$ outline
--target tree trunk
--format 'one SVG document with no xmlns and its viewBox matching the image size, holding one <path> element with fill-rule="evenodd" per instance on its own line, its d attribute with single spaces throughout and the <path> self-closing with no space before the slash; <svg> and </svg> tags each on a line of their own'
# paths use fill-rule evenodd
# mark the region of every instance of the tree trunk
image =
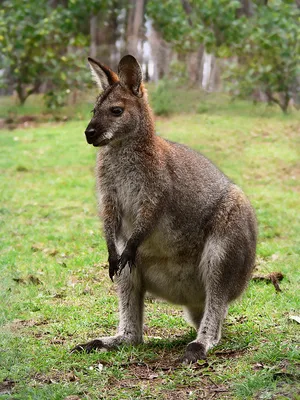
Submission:
<svg viewBox="0 0 300 400">
<path fill-rule="evenodd" d="M 153 63 L 153 70 L 152 79 L 155 81 L 162 79 L 168 74 L 169 70 L 171 55 L 172 55 L 171 48 L 164 40 L 159 32 L 158 33 L 152 25 L 149 37 L 149 42 L 151 50 L 151 59 Z"/>
<path fill-rule="evenodd" d="M 129 4 L 129 8 L 127 21 L 126 44 L 127 49 L 128 53 L 133 55 L 140 59 L 141 59 L 142 55 L 142 49 L 139 42 L 143 39 L 144 35 L 144 20 L 145 12 L 146 0 L 130 0 Z"/>
<path fill-rule="evenodd" d="M 120 53 L 117 49 L 117 44 L 120 35 L 119 20 L 119 14 L 123 11 L 119 7 L 116 0 L 111 9 L 108 13 L 92 15 L 90 19 L 90 36 L 91 40 L 90 49 L 90 55 L 95 58 L 99 58 L 100 61 L 114 70 L 117 68 L 118 62 L 120 57 Z"/>
<path fill-rule="evenodd" d="M 271 90 L 267 88 L 265 92 L 267 96 L 269 104 L 270 103 L 274 103 L 278 105 L 285 114 L 287 114 L 288 110 L 289 103 L 290 99 L 290 94 L 289 96 L 288 92 L 282 94 L 279 99 L 274 96 Z"/>
<path fill-rule="evenodd" d="M 27 97 L 24 93 L 24 89 L 22 85 L 18 84 L 16 88 L 16 92 L 18 97 L 19 103 L 22 107 L 23 106 L 27 98 Z"/>
<path fill-rule="evenodd" d="M 97 48 L 98 44 L 97 42 L 98 24 L 98 19 L 97 15 L 93 15 L 90 19 L 90 56 L 94 58 L 98 57 L 97 56 Z"/>
<path fill-rule="evenodd" d="M 242 17 L 244 15 L 248 17 L 250 17 L 254 14 L 254 10 L 252 1 L 250 0 L 240 0 L 241 6 L 237 9 L 236 16 L 238 18 Z"/>
<path fill-rule="evenodd" d="M 203 66 L 203 76 L 202 85 L 205 90 L 208 90 L 210 81 L 210 77 L 212 68 L 212 58 L 213 58 L 212 54 L 209 54 L 205 52 L 204 53 L 203 59 L 204 57 Z"/>
<path fill-rule="evenodd" d="M 214 56 L 213 55 L 212 61 L 211 70 L 208 88 L 209 91 L 212 92 L 220 90 L 221 82 L 220 71 L 219 64 L 219 60 Z"/>
<path fill-rule="evenodd" d="M 188 66 L 188 70 L 189 80 L 192 85 L 192 86 L 196 86 L 196 87 L 201 85 L 203 77 L 203 65 L 202 65 L 204 50 L 204 46 L 200 45 L 199 49 L 195 52 L 190 53 L 188 56 L 187 64 Z"/>
</svg>

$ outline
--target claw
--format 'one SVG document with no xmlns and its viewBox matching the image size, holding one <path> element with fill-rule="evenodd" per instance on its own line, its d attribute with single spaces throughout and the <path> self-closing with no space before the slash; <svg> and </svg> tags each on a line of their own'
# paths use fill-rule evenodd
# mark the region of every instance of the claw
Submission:
<svg viewBox="0 0 300 400">
<path fill-rule="evenodd" d="M 129 260 L 128 263 L 128 267 L 129 265 L 130 272 L 132 272 L 133 268 L 137 267 L 136 266 L 134 261 L 133 260 Z"/>
<path fill-rule="evenodd" d="M 127 263 L 130 270 L 130 273 L 135 265 L 136 249 L 135 249 L 131 247 L 126 247 L 122 254 L 121 255 L 118 261 L 118 270 L 117 274 L 119 277 L 122 271 L 125 267 L 127 265 Z"/>
<path fill-rule="evenodd" d="M 117 273 L 119 277 L 122 271 L 126 266 L 127 264 L 130 270 L 131 273 L 134 266 L 135 268 L 135 264 L 134 261 L 129 259 L 130 260 L 125 260 L 125 261 L 120 260 L 119 265 L 118 271 Z"/>
<path fill-rule="evenodd" d="M 180 360 L 182 363 L 186 364 L 195 363 L 199 360 L 206 360 L 206 352 L 203 344 L 201 343 L 196 342 L 192 342 L 190 343 L 189 343 L 183 356 Z"/>
<path fill-rule="evenodd" d="M 96 339 L 84 344 L 80 344 L 71 349 L 71 353 L 82 352 L 90 353 L 92 351 L 97 349 L 104 348 L 104 345 L 102 341 L 98 339 Z"/>
<path fill-rule="evenodd" d="M 113 277 L 115 276 L 113 275 L 117 275 L 118 269 L 118 263 L 117 259 L 109 257 L 109 276 L 112 282 L 114 282 Z"/>
</svg>

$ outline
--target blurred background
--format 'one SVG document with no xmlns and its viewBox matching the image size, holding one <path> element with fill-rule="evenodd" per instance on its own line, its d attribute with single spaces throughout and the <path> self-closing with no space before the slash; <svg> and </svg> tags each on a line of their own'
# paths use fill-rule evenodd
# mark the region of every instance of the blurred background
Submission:
<svg viewBox="0 0 300 400">
<path fill-rule="evenodd" d="M 205 103 L 208 97 L 203 95 L 214 94 L 209 99 L 220 99 L 220 93 L 227 93 L 226 101 L 239 98 L 274 106 L 285 113 L 297 109 L 300 103 L 300 49 L 299 45 L 300 31 L 300 0 L 113 0 L 2 0 L 0 18 L 0 73 L 1 117 L 11 122 L 17 114 L 33 114 L 60 115 L 67 119 L 69 112 L 63 108 L 71 104 L 72 112 L 77 112 L 73 105 L 84 103 L 89 89 L 92 85 L 86 61 L 87 56 L 95 57 L 116 71 L 120 57 L 129 53 L 137 57 L 143 68 L 145 80 L 149 82 L 151 102 L 157 115 L 169 114 L 178 110 L 176 104 L 176 88 L 181 98 L 183 92 L 195 93 L 187 107 L 194 107 L 200 112 L 205 112 L 210 105 Z M 17 105 L 26 105 L 22 109 Z M 180 103 L 179 108 L 185 107 Z"/>
<path fill-rule="evenodd" d="M 300 0 L 0 0 L 0 185 L 0 399 L 116 400 L 133 399 L 299 399 L 299 297 L 300 221 L 299 204 L 300 182 L 300 47 Z M 196 367 L 172 367 L 193 335 L 179 308 L 151 299 L 146 301 L 145 324 L 145 345 L 137 348 L 127 347 L 118 352 L 86 354 L 70 357 L 69 349 L 94 337 L 114 335 L 118 319 L 116 291 L 109 279 L 106 245 L 97 215 L 94 170 L 96 149 L 87 144 L 84 134 L 99 90 L 91 78 L 87 57 L 91 56 L 115 70 L 121 57 L 129 53 L 135 55 L 142 66 L 158 133 L 166 139 L 183 143 L 204 154 L 245 191 L 255 209 L 259 225 L 259 234 L 255 275 L 241 301 L 232 304 L 223 332 L 224 339 L 210 355 L 210 361 Z M 269 279 L 279 274 L 284 278 L 275 290 Z"/>
</svg>

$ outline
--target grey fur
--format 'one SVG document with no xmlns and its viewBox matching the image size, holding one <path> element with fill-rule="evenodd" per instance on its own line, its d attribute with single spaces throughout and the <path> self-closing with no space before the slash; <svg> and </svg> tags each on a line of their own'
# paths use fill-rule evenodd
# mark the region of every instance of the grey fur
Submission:
<svg viewBox="0 0 300 400">
<path fill-rule="evenodd" d="M 94 348 L 114 348 L 123 343 L 142 343 L 144 295 L 147 291 L 170 302 L 183 305 L 186 313 L 197 330 L 197 338 L 189 344 L 183 358 L 184 362 L 194 362 L 206 356 L 207 351 L 220 340 L 222 322 L 226 315 L 229 303 L 241 295 L 247 284 L 254 264 L 257 232 L 255 215 L 248 200 L 241 190 L 204 156 L 180 144 L 169 142 L 155 135 L 153 118 L 147 102 L 145 90 L 139 81 L 132 89 L 120 82 L 115 82 L 107 88 L 97 101 L 94 116 L 86 131 L 89 143 L 99 146 L 96 171 L 100 213 L 104 224 L 104 230 L 108 248 L 111 279 L 115 276 L 118 287 L 120 318 L 119 330 L 116 336 L 77 346 L 74 350 L 90 350 Z M 117 105 L 125 110 L 121 116 L 115 117 L 110 110 Z M 141 77 L 140 65 L 131 62 L 129 72 L 138 67 L 133 76 Z M 126 63 L 122 60 L 122 81 L 126 80 Z M 98 133 L 91 139 L 87 134 L 92 130 Z M 135 93 L 138 85 L 140 94 Z"/>
</svg>

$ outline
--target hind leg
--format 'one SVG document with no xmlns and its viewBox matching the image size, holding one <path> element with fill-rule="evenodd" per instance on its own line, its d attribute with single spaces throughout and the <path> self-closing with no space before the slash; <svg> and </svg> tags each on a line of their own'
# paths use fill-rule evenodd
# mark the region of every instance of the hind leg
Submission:
<svg viewBox="0 0 300 400">
<path fill-rule="evenodd" d="M 225 241 L 212 239 L 206 243 L 199 268 L 202 275 L 202 279 L 205 289 L 205 304 L 203 317 L 199 326 L 196 340 L 188 344 L 182 360 L 185 362 L 195 362 L 200 359 L 205 359 L 208 350 L 217 344 L 220 340 L 223 321 L 227 313 L 229 302 L 238 297 L 241 293 L 247 281 L 247 265 L 243 251 L 226 245 Z"/>
<path fill-rule="evenodd" d="M 197 362 L 197 360 L 206 358 L 207 351 L 219 342 L 221 335 L 221 328 L 228 309 L 228 303 L 224 298 L 220 298 L 214 290 L 213 290 L 207 294 L 206 303 L 203 317 L 198 327 L 196 340 L 188 344 L 184 355 L 181 361 L 189 363 L 192 362 Z"/>
</svg>

